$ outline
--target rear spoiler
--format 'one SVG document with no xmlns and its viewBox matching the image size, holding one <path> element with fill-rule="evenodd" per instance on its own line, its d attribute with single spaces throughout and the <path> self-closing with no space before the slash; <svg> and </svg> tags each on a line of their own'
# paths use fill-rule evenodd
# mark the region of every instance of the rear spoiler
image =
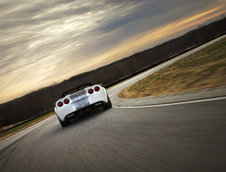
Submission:
<svg viewBox="0 0 226 172">
<path fill-rule="evenodd" d="M 90 83 L 86 83 L 81 85 L 80 85 L 69 90 L 68 90 L 63 93 L 62 92 L 61 98 L 65 97 L 67 95 L 78 91 L 83 89 L 84 88 L 89 87 L 87 86 L 91 86 L 94 84 Z"/>
</svg>

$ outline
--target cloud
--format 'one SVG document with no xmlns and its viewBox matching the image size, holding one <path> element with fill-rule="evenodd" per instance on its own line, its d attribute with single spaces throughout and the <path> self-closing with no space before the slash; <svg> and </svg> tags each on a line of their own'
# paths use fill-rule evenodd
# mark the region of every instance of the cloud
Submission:
<svg viewBox="0 0 226 172">
<path fill-rule="evenodd" d="M 30 3 L 26 0 L 17 1 L 15 0 L 0 2 L 0 80 L 2 84 L 0 86 L 0 94 L 4 95 L 0 101 L 9 100 L 6 93 L 14 90 L 10 98 L 20 96 L 31 91 L 45 86 L 50 85 L 54 82 L 59 82 L 74 75 L 100 66 L 124 57 L 117 53 L 108 60 L 108 55 L 120 48 L 119 46 L 126 48 L 132 38 L 141 38 L 151 30 L 157 28 L 164 26 L 180 19 L 200 13 L 220 4 L 224 4 L 224 1 L 200 0 L 141 0 L 75 0 L 37 0 Z M 137 49 L 129 50 L 125 50 L 128 54 L 142 49 L 138 46 Z"/>
</svg>

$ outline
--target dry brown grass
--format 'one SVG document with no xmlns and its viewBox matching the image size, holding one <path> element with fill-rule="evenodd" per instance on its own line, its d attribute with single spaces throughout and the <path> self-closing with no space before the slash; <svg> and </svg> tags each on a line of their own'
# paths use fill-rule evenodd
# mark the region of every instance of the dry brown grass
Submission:
<svg viewBox="0 0 226 172">
<path fill-rule="evenodd" d="M 156 96 L 190 91 L 219 86 L 226 85 L 226 37 L 216 43 L 207 47 L 206 48 L 175 63 L 141 80 L 122 91 L 119 96 L 122 98 L 132 98 L 150 96 Z"/>
</svg>

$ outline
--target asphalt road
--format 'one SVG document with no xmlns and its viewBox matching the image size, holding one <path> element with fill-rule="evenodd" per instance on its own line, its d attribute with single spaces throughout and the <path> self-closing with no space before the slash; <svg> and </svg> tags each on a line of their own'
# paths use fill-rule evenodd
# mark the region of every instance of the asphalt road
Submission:
<svg viewBox="0 0 226 172">
<path fill-rule="evenodd" d="M 93 114 L 87 115 L 75 121 L 68 127 L 62 129 L 56 117 L 52 117 L 30 130 L 24 135 L 12 143 L 0 150 L 0 166 L 1 172 L 10 171 L 105 171 L 183 171 L 225 171 L 226 167 L 226 139 L 225 135 L 226 131 L 226 99 L 175 105 L 168 105 L 160 107 L 130 108 L 113 108 L 102 113 L 101 108 Z"/>
</svg>

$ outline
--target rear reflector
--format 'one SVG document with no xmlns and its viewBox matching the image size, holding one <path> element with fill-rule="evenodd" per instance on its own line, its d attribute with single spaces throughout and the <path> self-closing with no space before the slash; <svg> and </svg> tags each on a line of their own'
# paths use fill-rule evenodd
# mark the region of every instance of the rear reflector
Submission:
<svg viewBox="0 0 226 172">
<path fill-rule="evenodd" d="M 89 89 L 88 92 L 89 94 L 93 94 L 94 90 L 93 92 L 93 89 Z"/>
<path fill-rule="evenodd" d="M 101 89 L 99 88 L 101 87 L 97 86 L 93 89 L 97 92 Z"/>
<path fill-rule="evenodd" d="M 69 102 L 69 99 L 65 99 L 64 102 L 66 104 L 70 103 Z"/>
<path fill-rule="evenodd" d="M 62 108 L 63 104 L 62 102 L 58 102 L 57 104 L 60 108 L 61 106 Z"/>
</svg>

